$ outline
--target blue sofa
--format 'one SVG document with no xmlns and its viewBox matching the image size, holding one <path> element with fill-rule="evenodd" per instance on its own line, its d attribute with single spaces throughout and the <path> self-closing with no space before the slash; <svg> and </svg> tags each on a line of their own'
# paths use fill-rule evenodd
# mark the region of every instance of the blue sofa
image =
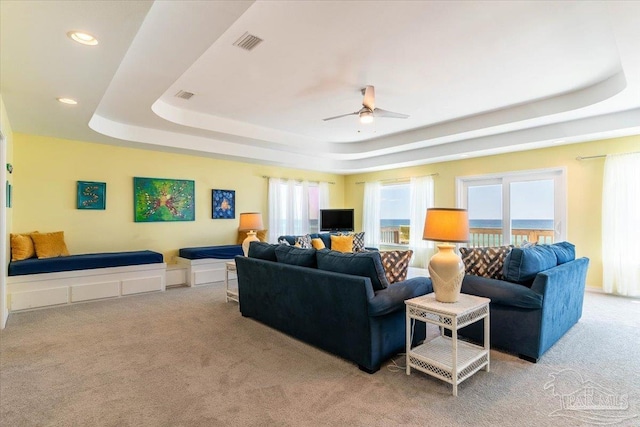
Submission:
<svg viewBox="0 0 640 427">
<path fill-rule="evenodd" d="M 247 257 L 236 256 L 240 311 L 243 316 L 249 317 L 310 344 L 354 362 L 364 371 L 370 373 L 376 372 L 384 361 L 405 349 L 405 300 L 432 292 L 431 280 L 425 277 L 418 277 L 388 285 L 378 252 L 341 253 L 327 249 L 320 250 L 299 248 L 292 246 L 252 242 Z M 424 338 L 424 328 L 415 327 L 414 342 Z"/>
<path fill-rule="evenodd" d="M 575 259 L 575 247 L 566 241 L 551 245 L 537 245 L 524 248 L 513 248 L 506 257 L 502 270 L 503 280 L 472 275 L 466 275 L 463 281 L 461 292 L 490 298 L 490 336 L 491 346 L 517 355 L 524 360 L 535 362 L 581 318 L 586 276 L 589 262 L 588 258 Z M 483 331 L 481 323 L 465 327 L 459 333 L 479 343 L 483 342 Z"/>
</svg>

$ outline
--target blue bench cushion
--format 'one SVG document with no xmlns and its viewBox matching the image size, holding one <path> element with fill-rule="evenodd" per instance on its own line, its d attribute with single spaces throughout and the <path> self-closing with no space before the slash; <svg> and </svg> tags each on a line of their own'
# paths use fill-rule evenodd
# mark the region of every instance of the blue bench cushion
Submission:
<svg viewBox="0 0 640 427">
<path fill-rule="evenodd" d="M 192 260 L 199 259 L 206 259 L 210 258 L 219 259 L 232 259 L 237 255 L 243 255 L 242 245 L 221 245 L 219 246 L 185 248 L 179 249 L 179 256 L 183 258 Z"/>
<path fill-rule="evenodd" d="M 163 254 L 146 250 L 144 251 L 139 251 L 108 253 L 84 254 L 41 259 L 34 258 L 18 261 L 9 262 L 8 276 L 13 276 L 46 273 L 114 267 L 158 263 L 163 263 Z"/>
</svg>

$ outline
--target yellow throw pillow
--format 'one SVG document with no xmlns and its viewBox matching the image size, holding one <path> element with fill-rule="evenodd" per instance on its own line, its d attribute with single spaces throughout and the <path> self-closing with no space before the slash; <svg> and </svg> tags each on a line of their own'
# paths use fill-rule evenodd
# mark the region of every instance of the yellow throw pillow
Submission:
<svg viewBox="0 0 640 427">
<path fill-rule="evenodd" d="M 353 252 L 353 235 L 330 235 L 331 243 L 331 249 L 341 252 Z"/>
<path fill-rule="evenodd" d="M 11 257 L 11 261 L 17 261 L 32 258 L 36 255 L 33 241 L 29 234 L 10 234 Z"/>
<path fill-rule="evenodd" d="M 61 256 L 68 256 L 69 254 L 67 247 L 64 240 L 64 234 L 63 230 L 58 232 L 44 233 L 35 233 L 31 234 L 35 248 L 36 255 L 39 259 L 46 258 L 51 258 Z"/>
<path fill-rule="evenodd" d="M 324 243 L 322 239 L 320 238 L 315 238 L 311 239 L 311 241 L 312 246 L 317 250 L 324 249 L 326 248 Z"/>
</svg>

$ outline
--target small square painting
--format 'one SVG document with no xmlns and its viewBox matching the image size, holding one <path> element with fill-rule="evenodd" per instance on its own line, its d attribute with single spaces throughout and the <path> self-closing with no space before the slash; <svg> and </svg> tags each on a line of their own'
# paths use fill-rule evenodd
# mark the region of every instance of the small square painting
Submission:
<svg viewBox="0 0 640 427">
<path fill-rule="evenodd" d="M 96 210 L 106 210 L 106 183 L 100 182 L 78 181 L 77 184 L 77 209 Z"/>
<path fill-rule="evenodd" d="M 235 219 L 235 190 L 226 190 L 212 189 L 212 219 Z"/>
</svg>

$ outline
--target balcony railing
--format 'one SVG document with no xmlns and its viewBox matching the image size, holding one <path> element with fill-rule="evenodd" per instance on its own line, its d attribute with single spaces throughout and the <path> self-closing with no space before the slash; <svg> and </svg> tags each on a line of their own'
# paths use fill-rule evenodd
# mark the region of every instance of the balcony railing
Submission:
<svg viewBox="0 0 640 427">
<path fill-rule="evenodd" d="M 554 235 L 554 230 L 517 229 L 511 229 L 511 245 L 520 246 L 525 240 L 530 243 L 549 244 L 553 243 Z M 473 247 L 496 246 L 503 246 L 502 229 L 498 228 L 471 228 L 469 246 Z M 381 228 L 381 233 L 380 244 L 397 244 L 404 245 L 408 244 L 410 235 L 409 226 L 398 226 L 396 227 L 385 227 Z"/>
</svg>

